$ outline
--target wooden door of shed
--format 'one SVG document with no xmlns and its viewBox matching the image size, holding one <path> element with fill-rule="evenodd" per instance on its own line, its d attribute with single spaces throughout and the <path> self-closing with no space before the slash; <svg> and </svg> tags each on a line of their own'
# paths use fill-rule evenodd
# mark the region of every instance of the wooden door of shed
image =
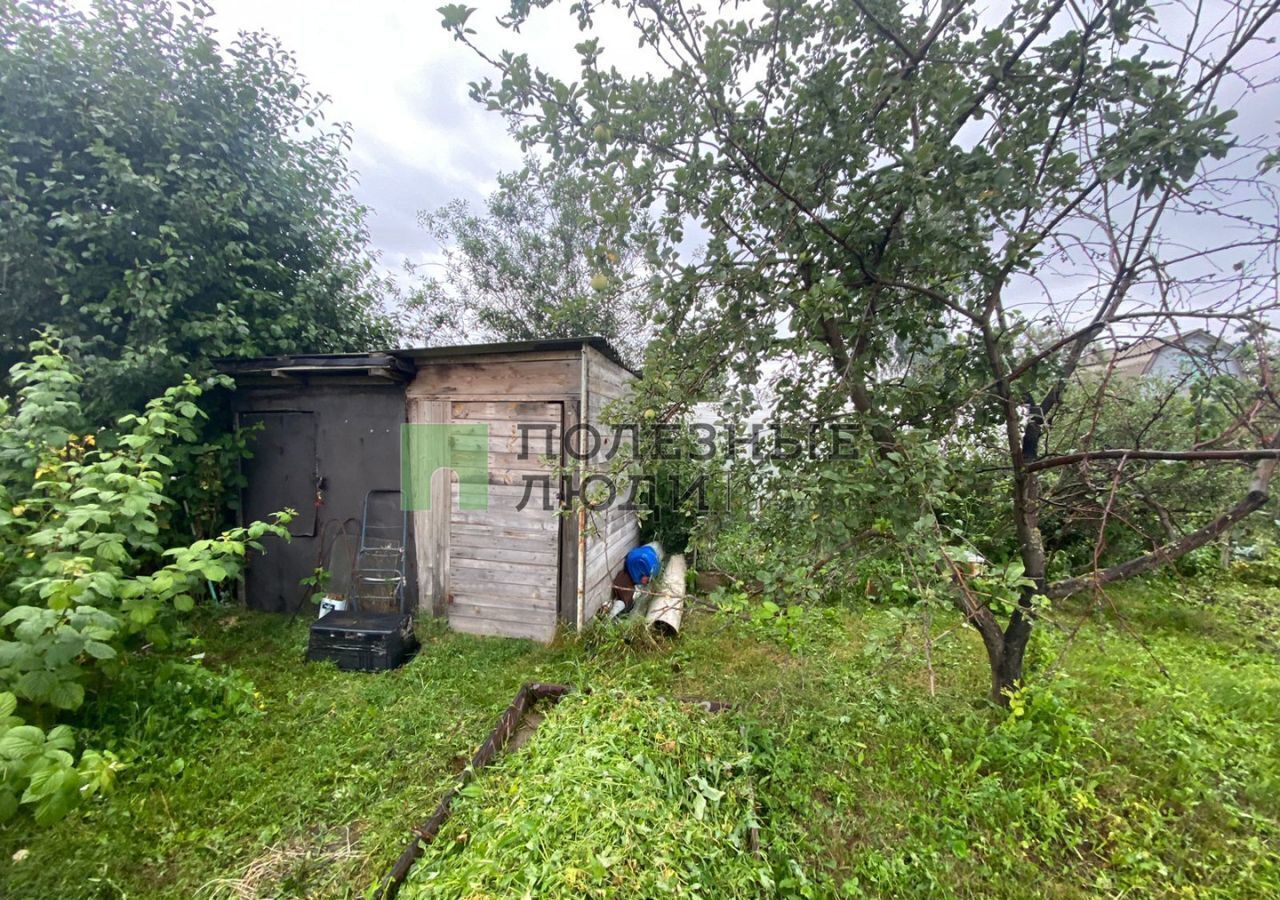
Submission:
<svg viewBox="0 0 1280 900">
<path fill-rule="evenodd" d="M 489 501 L 486 509 L 461 509 L 458 482 L 452 485 L 448 545 L 447 614 L 452 628 L 469 633 L 550 640 L 555 632 L 558 600 L 560 519 L 558 515 L 558 481 L 546 459 L 548 427 L 551 461 L 559 462 L 563 404 L 555 402 L 450 401 L 450 420 L 457 424 L 482 424 L 488 426 Z M 551 487 L 547 504 L 538 482 L 523 509 L 518 508 L 526 491 L 526 475 L 535 479 L 545 475 Z M 522 424 L 527 430 L 527 442 L 521 431 Z"/>
</svg>

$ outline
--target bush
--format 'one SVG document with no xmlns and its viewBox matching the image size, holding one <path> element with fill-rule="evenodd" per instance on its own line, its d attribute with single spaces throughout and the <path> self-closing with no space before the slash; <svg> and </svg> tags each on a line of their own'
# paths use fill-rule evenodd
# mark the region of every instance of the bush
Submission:
<svg viewBox="0 0 1280 900">
<path fill-rule="evenodd" d="M 136 408 L 186 373 L 207 374 L 216 356 L 335 351 L 391 344 L 392 329 L 377 307 L 382 285 L 371 267 L 364 211 L 351 194 L 353 175 L 346 160 L 350 136 L 346 127 L 324 123 L 325 98 L 309 89 L 292 56 L 274 39 L 258 33 L 218 36 L 207 4 L 166 0 L 0 1 L 0 157 L 0 271 L 4 272 L 5 328 L 0 333 L 0 366 L 24 359 L 32 331 L 54 325 L 86 360 L 85 402 L 95 424 Z"/>
<path fill-rule="evenodd" d="M 10 374 L 20 396 L 13 412 L 0 405 L 0 670 L 0 754 L 4 774 L 0 786 L 0 820 L 13 815 L 20 805 L 31 805 L 39 822 L 56 820 L 80 800 L 110 786 L 118 766 L 112 754 L 87 751 L 76 762 L 74 732 L 55 720 L 82 707 L 87 690 L 97 689 L 119 672 L 121 655 L 136 641 L 167 645 L 182 614 L 191 611 L 210 586 L 238 576 L 247 550 L 269 532 L 286 537 L 283 525 L 257 522 L 187 546 L 164 547 L 161 538 L 160 518 L 172 501 L 166 496 L 173 474 L 172 448 L 195 440 L 201 391 L 190 378 L 149 403 L 143 414 L 122 416 L 116 430 L 83 431 L 80 398 L 81 375 L 52 337 L 33 343 L 33 361 L 16 365 Z"/>
</svg>

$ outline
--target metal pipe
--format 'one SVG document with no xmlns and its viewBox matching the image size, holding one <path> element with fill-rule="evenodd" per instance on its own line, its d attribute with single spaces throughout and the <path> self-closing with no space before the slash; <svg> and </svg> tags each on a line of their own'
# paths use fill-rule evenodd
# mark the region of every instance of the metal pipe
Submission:
<svg viewBox="0 0 1280 900">
<path fill-rule="evenodd" d="M 581 436 L 590 421 L 588 386 L 588 374 L 589 360 L 587 344 L 581 346 L 580 362 L 579 425 L 577 432 L 579 436 L 579 446 L 575 449 L 578 460 L 578 471 L 577 562 L 575 631 L 583 630 L 585 618 L 587 561 L 586 556 L 586 499 L 582 494 L 586 468 L 581 445 Z"/>
<path fill-rule="evenodd" d="M 648 626 L 659 633 L 672 637 L 678 634 L 681 625 L 685 603 L 687 568 L 684 554 L 674 554 L 666 561 L 656 586 L 651 592 L 646 619 Z"/>
</svg>

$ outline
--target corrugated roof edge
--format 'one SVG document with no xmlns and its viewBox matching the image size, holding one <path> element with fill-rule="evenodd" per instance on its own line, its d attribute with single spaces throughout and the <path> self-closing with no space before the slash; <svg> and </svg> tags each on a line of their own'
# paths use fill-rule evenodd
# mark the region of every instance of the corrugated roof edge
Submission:
<svg viewBox="0 0 1280 900">
<path fill-rule="evenodd" d="M 640 372 L 627 364 L 608 340 L 600 336 L 582 337 L 455 345 L 436 347 L 413 348 L 391 351 L 398 356 L 406 356 L 416 360 L 449 358 L 472 355 L 552 351 L 577 349 L 585 345 L 594 348 L 611 361 L 639 377 Z"/>
<path fill-rule="evenodd" d="M 578 338 L 564 338 L 398 349 L 366 353 L 303 354 L 282 356 L 247 358 L 228 357 L 213 360 L 218 370 L 231 375 L 248 374 L 266 369 L 305 365 L 331 367 L 335 369 L 381 367 L 393 366 L 396 361 L 446 359 L 466 356 L 568 350 L 589 346 L 604 354 L 609 360 L 637 376 L 641 373 L 624 362 L 620 355 L 605 338 L 598 335 Z"/>
</svg>

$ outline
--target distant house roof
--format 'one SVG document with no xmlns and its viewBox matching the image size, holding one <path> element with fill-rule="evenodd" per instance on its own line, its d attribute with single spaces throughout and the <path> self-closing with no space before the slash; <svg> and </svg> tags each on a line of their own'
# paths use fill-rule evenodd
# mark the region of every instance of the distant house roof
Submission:
<svg viewBox="0 0 1280 900">
<path fill-rule="evenodd" d="M 489 355 L 574 350 L 591 346 L 611 361 L 637 375 L 641 374 L 626 364 L 613 346 L 602 336 L 579 337 L 398 349 L 365 353 L 304 354 L 249 358 L 224 358 L 214 361 L 218 370 L 232 376 L 346 374 L 361 374 L 401 381 L 411 378 L 417 363 Z"/>
<path fill-rule="evenodd" d="M 1206 364 L 1217 366 L 1229 358 L 1235 348 L 1229 343 L 1203 329 L 1197 329 L 1178 335 L 1152 336 L 1139 339 L 1112 351 L 1100 351 L 1086 364 L 1086 368 L 1105 368 L 1111 366 L 1118 375 L 1142 376 L 1154 374 L 1162 357 L 1175 354 L 1196 359 Z"/>
</svg>

